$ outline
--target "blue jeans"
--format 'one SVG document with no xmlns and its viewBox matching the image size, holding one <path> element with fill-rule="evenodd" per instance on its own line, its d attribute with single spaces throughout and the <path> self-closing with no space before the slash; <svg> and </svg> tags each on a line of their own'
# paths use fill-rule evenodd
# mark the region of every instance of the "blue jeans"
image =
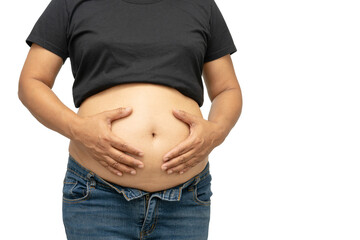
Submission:
<svg viewBox="0 0 360 240">
<path fill-rule="evenodd" d="M 193 240 L 206 240 L 208 236 L 212 190 L 211 192 L 211 176 L 208 163 L 203 171 L 186 182 L 172 188 L 156 192 L 148 192 L 134 188 L 124 187 L 107 181 L 81 165 L 69 154 L 67 169 L 63 184 L 62 216 L 68 240 L 130 240 L 135 239 Z"/>
</svg>

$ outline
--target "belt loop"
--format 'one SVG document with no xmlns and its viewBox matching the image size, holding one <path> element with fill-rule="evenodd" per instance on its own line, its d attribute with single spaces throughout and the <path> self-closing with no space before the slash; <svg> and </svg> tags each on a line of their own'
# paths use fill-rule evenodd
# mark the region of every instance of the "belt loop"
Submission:
<svg viewBox="0 0 360 240">
<path fill-rule="evenodd" d="M 197 185 L 200 180 L 201 179 L 197 176 L 196 176 L 189 186 L 188 189 L 188 191 L 193 191 L 195 186 Z"/>
<path fill-rule="evenodd" d="M 96 184 L 96 182 L 94 178 L 94 174 L 91 170 L 87 175 L 87 179 L 91 180 L 90 181 L 90 186 L 91 188 L 95 188 Z"/>
<path fill-rule="evenodd" d="M 200 180 L 200 177 L 198 176 L 197 175 L 195 181 L 194 185 L 197 185 Z"/>
</svg>

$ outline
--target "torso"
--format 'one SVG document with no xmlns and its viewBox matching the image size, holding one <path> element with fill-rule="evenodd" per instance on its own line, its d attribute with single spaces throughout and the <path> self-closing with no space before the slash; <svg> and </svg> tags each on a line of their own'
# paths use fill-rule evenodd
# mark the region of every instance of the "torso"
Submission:
<svg viewBox="0 0 360 240">
<path fill-rule="evenodd" d="M 70 141 L 69 152 L 81 165 L 90 170 L 102 178 L 110 182 L 126 187 L 136 188 L 142 190 L 152 192 L 163 190 L 176 186 L 190 179 L 202 171 L 205 167 L 208 161 L 208 156 L 198 164 L 181 175 L 177 173 L 168 174 L 161 169 L 163 162 L 162 157 L 179 143 L 189 136 L 189 126 L 184 122 L 176 118 L 172 112 L 173 108 L 180 109 L 198 116 L 203 117 L 198 104 L 192 99 L 182 94 L 174 89 L 163 85 L 144 83 L 132 83 L 128 84 L 121 84 L 105 90 L 86 99 L 81 105 L 77 113 L 80 116 L 87 116 L 120 107 L 132 106 L 132 113 L 128 116 L 112 122 L 112 132 L 119 136 L 127 143 L 144 151 L 144 157 L 132 156 L 143 161 L 144 165 L 144 169 L 136 168 L 136 175 L 125 173 L 121 176 L 117 176 L 104 167 L 98 162 L 92 158 L 86 150 L 74 141 Z"/>
</svg>

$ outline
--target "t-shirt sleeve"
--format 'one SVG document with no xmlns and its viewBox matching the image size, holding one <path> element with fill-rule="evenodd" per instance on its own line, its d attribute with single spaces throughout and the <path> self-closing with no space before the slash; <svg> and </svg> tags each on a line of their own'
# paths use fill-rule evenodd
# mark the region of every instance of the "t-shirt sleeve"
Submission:
<svg viewBox="0 0 360 240">
<path fill-rule="evenodd" d="M 67 36 L 68 22 L 68 13 L 66 4 L 66 0 L 51 0 L 45 9 L 36 22 L 26 40 L 26 43 L 31 47 L 32 43 L 35 43 L 52 52 L 62 58 L 64 64 L 68 56 Z"/>
<path fill-rule="evenodd" d="M 215 1 L 216 0 L 211 0 L 212 4 L 211 8 L 210 27 L 210 34 L 209 38 L 207 42 L 207 49 L 204 58 L 204 62 L 206 62 L 214 60 L 224 56 L 228 54 L 234 54 L 237 50 L 230 32 L 228 27 L 222 14 Z"/>
</svg>

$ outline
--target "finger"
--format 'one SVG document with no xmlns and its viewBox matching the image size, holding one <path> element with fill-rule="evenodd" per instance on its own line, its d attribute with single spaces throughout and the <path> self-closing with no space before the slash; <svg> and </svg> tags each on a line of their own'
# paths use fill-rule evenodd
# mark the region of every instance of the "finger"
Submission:
<svg viewBox="0 0 360 240">
<path fill-rule="evenodd" d="M 128 166 L 142 168 L 143 166 L 143 162 L 140 160 L 134 158 L 120 151 L 115 148 L 111 148 L 109 151 L 109 156 L 113 159 L 124 164 Z"/>
<path fill-rule="evenodd" d="M 120 138 L 114 134 L 111 134 L 110 138 L 111 140 L 111 145 L 119 150 L 127 152 L 131 154 L 138 155 L 138 156 L 142 156 L 144 155 L 143 151 L 130 145 L 126 143 Z"/>
<path fill-rule="evenodd" d="M 185 167 L 181 170 L 179 170 L 179 174 L 182 174 L 188 171 L 190 168 L 196 166 L 194 164 L 191 166 Z"/>
<path fill-rule="evenodd" d="M 172 170 L 173 173 L 172 167 L 173 168 L 174 168 L 182 164 L 187 162 L 188 161 L 192 158 L 193 158 L 193 151 L 190 151 L 177 157 L 173 159 L 162 165 L 162 170 L 167 171 L 169 174 L 169 169 L 170 170 Z M 172 172 L 170 171 L 170 173 Z"/>
<path fill-rule="evenodd" d="M 197 162 L 193 160 L 190 160 L 177 166 L 171 169 L 174 172 L 178 172 L 179 174 L 183 174 L 185 172 L 189 169 L 195 166 L 196 164 L 197 166 Z"/>
<path fill-rule="evenodd" d="M 132 108 L 131 107 L 125 108 L 122 107 L 114 109 L 106 111 L 105 110 L 105 115 L 108 121 L 112 122 L 113 121 L 124 117 L 128 115 L 132 112 Z"/>
<path fill-rule="evenodd" d="M 197 120 L 195 115 L 189 113 L 182 110 L 174 109 L 173 108 L 173 113 L 175 117 L 186 123 L 191 126 L 195 125 L 196 121 Z"/>
<path fill-rule="evenodd" d="M 104 161 L 99 161 L 100 164 L 106 168 L 111 172 L 117 175 L 117 176 L 121 176 L 123 175 L 122 172 L 121 172 L 116 169 L 112 167 Z"/>
<path fill-rule="evenodd" d="M 136 170 L 127 166 L 124 164 L 117 161 L 116 161 L 110 157 L 106 156 L 105 157 L 106 163 L 112 167 L 124 173 L 136 174 Z"/>
<path fill-rule="evenodd" d="M 178 173 L 181 174 L 182 174 L 186 172 L 191 168 L 188 167 L 186 168 L 185 168 Z"/>
<path fill-rule="evenodd" d="M 167 153 L 164 155 L 163 160 L 165 162 L 182 154 L 185 153 L 194 148 L 193 146 L 193 142 L 194 142 L 193 138 L 188 137 L 183 141 L 177 145 Z"/>
</svg>

